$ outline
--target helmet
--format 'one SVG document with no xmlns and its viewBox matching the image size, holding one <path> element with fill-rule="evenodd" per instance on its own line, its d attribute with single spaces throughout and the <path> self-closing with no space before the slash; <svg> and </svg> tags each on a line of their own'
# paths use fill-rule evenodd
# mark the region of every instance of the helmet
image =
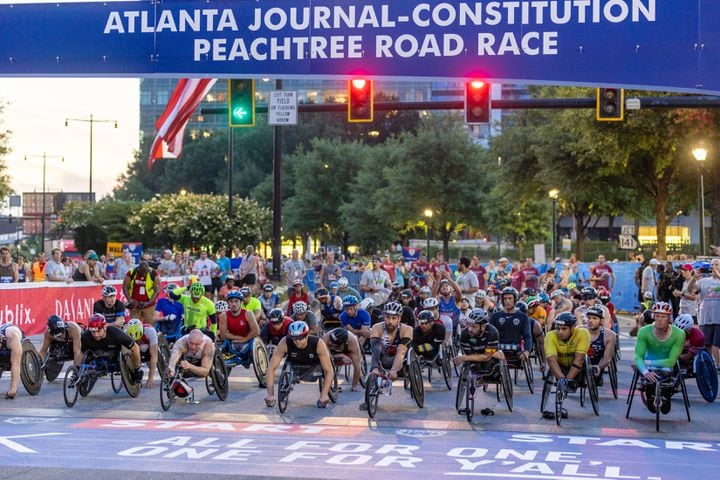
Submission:
<svg viewBox="0 0 720 480">
<path fill-rule="evenodd" d="M 687 314 L 681 314 L 673 321 L 673 325 L 687 332 L 687 331 L 693 327 L 694 323 L 691 315 Z"/>
<path fill-rule="evenodd" d="M 541 301 L 539 297 L 533 296 L 529 296 L 531 297 L 526 298 L 526 302 L 527 306 L 528 309 L 532 309 L 537 307 L 540 305 Z"/>
<path fill-rule="evenodd" d="M 603 303 L 605 303 L 610 300 L 611 296 L 610 291 L 603 287 L 603 288 L 599 289 L 598 292 L 598 296 Z"/>
<path fill-rule="evenodd" d="M 267 291 L 271 292 L 274 291 L 274 288 L 272 284 L 270 283 L 265 283 L 267 284 L 263 285 L 263 291 Z"/>
<path fill-rule="evenodd" d="M 511 295 L 513 296 L 515 301 L 517 301 L 518 297 L 518 292 L 515 288 L 511 287 L 506 287 L 502 289 L 501 294 L 501 298 L 505 296 L 506 295 Z"/>
<path fill-rule="evenodd" d="M 195 282 L 191 284 L 190 289 L 191 296 L 197 298 L 202 297 L 205 293 L 205 287 L 199 282 Z"/>
<path fill-rule="evenodd" d="M 403 286 L 397 281 L 393 282 L 392 282 L 391 286 L 393 290 L 399 289 Z"/>
<path fill-rule="evenodd" d="M 229 306 L 227 302 L 222 300 L 220 300 L 215 303 L 215 308 L 217 313 L 221 313 L 225 312 L 229 310 Z"/>
<path fill-rule="evenodd" d="M 488 322 L 488 318 L 489 316 L 487 311 L 481 308 L 473 308 L 468 316 L 470 320 L 476 324 L 480 324 L 480 325 L 484 324 Z"/>
<path fill-rule="evenodd" d="M 563 312 L 556 317 L 554 321 L 555 325 L 573 327 L 577 324 L 577 319 L 572 313 L 568 312 Z"/>
<path fill-rule="evenodd" d="M 242 300 L 243 298 L 243 294 L 238 290 L 232 290 L 227 293 L 226 298 L 227 300 L 234 299 Z"/>
<path fill-rule="evenodd" d="M 328 289 L 324 288 L 318 288 L 315 292 L 315 298 L 319 298 L 323 297 L 328 296 L 330 295 Z"/>
<path fill-rule="evenodd" d="M 581 296 L 583 300 L 588 300 L 597 298 L 598 294 L 596 289 L 592 287 L 584 287 L 581 291 Z"/>
<path fill-rule="evenodd" d="M 478 290 L 475 294 L 474 296 L 476 300 L 484 301 L 487 296 L 487 292 L 484 290 Z"/>
<path fill-rule="evenodd" d="M 284 318 L 284 313 L 281 309 L 277 308 L 273 308 L 269 313 L 268 316 L 268 320 L 272 323 L 277 323 L 281 322 Z"/>
<path fill-rule="evenodd" d="M 672 316 L 672 308 L 670 304 L 666 302 L 655 302 L 650 310 L 654 316 L 657 313 L 666 314 Z"/>
<path fill-rule="evenodd" d="M 555 289 L 557 290 L 553 290 L 550 294 L 550 298 L 553 299 L 557 297 L 565 297 L 565 292 L 561 289 Z"/>
<path fill-rule="evenodd" d="M 138 319 L 132 319 L 124 326 L 124 330 L 133 340 L 137 341 L 141 339 L 144 333 L 144 328 L 142 322 Z"/>
<path fill-rule="evenodd" d="M 403 297 L 408 298 L 412 298 L 412 291 L 409 289 L 405 289 L 401 291 L 400 296 Z"/>
<path fill-rule="evenodd" d="M 105 328 L 107 322 L 104 315 L 96 313 L 92 315 L 88 321 L 88 329 L 100 329 Z"/>
<path fill-rule="evenodd" d="M 599 306 L 595 305 L 590 307 L 589 307 L 586 312 L 587 317 L 588 316 L 595 316 L 602 319 L 604 316 L 604 312 L 602 308 Z"/>
<path fill-rule="evenodd" d="M 252 292 L 250 288 L 248 287 L 244 287 L 240 289 L 240 291 L 245 299 L 252 296 Z"/>
<path fill-rule="evenodd" d="M 101 294 L 103 297 L 116 296 L 117 292 L 116 288 L 114 286 L 110 285 L 104 285 L 102 289 Z"/>
<path fill-rule="evenodd" d="M 386 303 L 383 309 L 383 314 L 386 315 L 400 315 L 402 312 L 402 306 L 400 303 L 396 302 L 390 302 Z"/>
<path fill-rule="evenodd" d="M 436 321 L 432 312 L 428 310 L 422 310 L 418 315 L 417 320 L 418 324 L 422 324 Z"/>
<path fill-rule="evenodd" d="M 542 292 L 538 294 L 538 298 L 539 298 L 541 302 L 546 304 L 550 302 L 550 297 L 547 293 L 543 292 Z"/>
<path fill-rule="evenodd" d="M 654 296 L 652 292 L 651 291 L 647 291 L 643 293 L 643 298 L 646 300 L 653 300 Z"/>
<path fill-rule="evenodd" d="M 506 278 L 502 278 L 497 282 L 499 287 L 504 289 L 510 285 L 510 280 Z"/>
<path fill-rule="evenodd" d="M 523 289 L 523 294 L 526 296 L 535 296 L 536 294 L 536 289 L 530 287 Z"/>
<path fill-rule="evenodd" d="M 519 311 L 523 313 L 527 313 L 528 305 L 523 301 L 517 301 L 515 305 L 515 308 Z"/>
<path fill-rule="evenodd" d="M 339 288 L 344 288 L 348 287 L 349 283 L 348 279 L 345 277 L 341 277 L 338 281 L 337 283 Z"/>
<path fill-rule="evenodd" d="M 174 395 L 180 398 L 185 398 L 189 396 L 192 392 L 192 388 L 188 385 L 184 379 L 180 378 L 174 382 L 172 388 Z"/>
<path fill-rule="evenodd" d="M 373 308 L 374 306 L 374 302 L 372 298 L 367 297 L 363 299 L 360 303 L 360 308 L 364 310 L 369 310 Z"/>
<path fill-rule="evenodd" d="M 293 304 L 293 313 L 299 314 L 307 312 L 308 309 L 308 305 L 303 301 L 298 301 Z"/>
<path fill-rule="evenodd" d="M 329 284 L 329 288 L 332 290 L 336 290 L 340 287 L 339 286 L 338 282 L 332 282 Z"/>
<path fill-rule="evenodd" d="M 349 336 L 348 331 L 343 328 L 334 328 L 329 334 L 330 340 L 333 345 L 343 345 L 347 343 Z"/>
<path fill-rule="evenodd" d="M 422 294 L 426 293 L 430 295 L 432 294 L 432 290 L 428 286 L 424 286 L 420 288 L 420 293 Z"/>
<path fill-rule="evenodd" d="M 178 285 L 175 283 L 168 283 L 163 287 L 163 291 L 166 295 L 170 292 L 171 292 L 178 288 Z"/>
<path fill-rule="evenodd" d="M 343 299 L 343 307 L 345 308 L 358 305 L 360 302 L 358 298 L 354 295 L 346 295 Z"/>
<path fill-rule="evenodd" d="M 426 309 L 434 308 L 439 306 L 439 301 L 434 297 L 429 297 L 423 301 L 423 307 Z"/>
<path fill-rule="evenodd" d="M 290 337 L 295 338 L 303 338 L 309 335 L 309 328 L 306 322 L 302 321 L 295 321 L 289 325 L 288 329 L 288 333 Z"/>
<path fill-rule="evenodd" d="M 47 319 L 47 324 L 48 330 L 51 335 L 56 337 L 64 333 L 67 327 L 65 323 L 60 316 L 56 315 L 52 315 Z"/>
</svg>

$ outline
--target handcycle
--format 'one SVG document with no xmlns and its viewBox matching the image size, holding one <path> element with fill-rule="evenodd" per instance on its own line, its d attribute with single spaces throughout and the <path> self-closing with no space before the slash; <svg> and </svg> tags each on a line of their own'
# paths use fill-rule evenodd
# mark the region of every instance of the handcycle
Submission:
<svg viewBox="0 0 720 480">
<path fill-rule="evenodd" d="M 500 391 L 502 390 L 505 402 L 510 412 L 513 412 L 513 387 L 507 362 L 503 359 L 498 361 L 488 370 L 479 370 L 479 364 L 467 363 L 463 363 L 460 373 L 456 394 L 455 408 L 459 414 L 465 414 L 468 422 L 472 422 L 474 416 L 475 394 L 477 389 L 481 384 L 485 390 L 488 385 L 496 384 L 496 399 L 500 402 Z"/>
<path fill-rule="evenodd" d="M 277 397 L 279 411 L 283 413 L 287 410 L 290 394 L 293 390 L 294 386 L 302 382 L 314 382 L 318 380 L 319 390 L 322 391 L 324 384 L 324 372 L 320 364 L 309 366 L 296 366 L 291 362 L 286 360 L 283 365 L 279 379 Z M 336 403 L 338 398 L 337 369 L 334 365 L 332 384 L 329 393 L 330 402 Z"/>
<path fill-rule="evenodd" d="M 220 345 L 226 367 L 229 374 L 233 367 L 240 365 L 246 368 L 252 366 L 260 388 L 264 388 L 266 384 L 265 379 L 268 363 L 268 352 L 263 342 L 259 337 L 255 337 L 248 342 L 241 351 L 233 348 L 232 341 L 228 340 L 224 340 Z"/>
<path fill-rule="evenodd" d="M 228 379 L 229 373 L 224 359 L 221 350 L 216 347 L 213 356 L 212 362 L 209 373 L 205 378 L 205 383 L 206 389 L 209 395 L 216 395 L 220 401 L 226 401 L 229 388 L 229 383 Z M 192 373 L 185 372 L 178 364 L 175 369 L 175 376 L 167 376 L 168 368 L 161 370 L 160 395 L 161 406 L 164 411 L 168 411 L 171 407 L 176 394 L 173 388 L 176 381 L 181 379 L 195 377 Z M 194 388 L 190 393 L 190 403 L 197 403 L 194 399 Z"/>
<path fill-rule="evenodd" d="M 31 341 L 24 337 L 21 343 L 22 349 L 20 375 L 20 379 L 23 386 L 28 393 L 33 396 L 38 394 L 42 385 L 42 362 L 40 357 Z M 11 351 L 6 348 L 0 351 L 0 377 L 4 371 L 11 371 Z"/>
<path fill-rule="evenodd" d="M 640 392 L 642 401 L 655 416 L 656 431 L 659 432 L 660 424 L 660 416 L 662 412 L 662 397 L 668 393 L 667 398 L 668 403 L 674 393 L 681 392 L 688 422 L 692 422 L 689 410 L 689 399 L 683 371 L 677 363 L 670 375 L 664 376 L 658 381 L 653 383 L 649 383 L 645 381 L 637 367 L 633 365 L 633 376 L 626 403 L 627 405 L 626 418 L 629 418 L 634 396 L 636 389 Z M 653 395 L 648 395 L 649 389 L 652 389 Z M 653 396 L 649 404 L 649 396 Z"/>
<path fill-rule="evenodd" d="M 695 378 L 698 389 L 701 395 L 706 402 L 711 403 L 717 398 L 718 390 L 718 378 L 716 365 L 710 353 L 704 347 L 693 357 L 693 362 L 686 365 L 680 364 L 684 378 Z"/>
<path fill-rule="evenodd" d="M 73 365 L 66 370 L 63 386 L 63 394 L 65 403 L 68 408 L 72 408 L 77 401 L 79 395 L 85 397 L 91 392 L 98 378 L 105 376 L 110 376 L 113 392 L 118 393 L 124 387 L 130 397 L 135 398 L 140 394 L 141 381 L 135 382 L 132 377 L 134 369 L 131 352 L 124 348 L 118 351 L 108 352 L 98 355 L 91 351 L 85 352 L 79 368 Z"/>
<path fill-rule="evenodd" d="M 583 364 L 582 370 L 575 380 L 576 387 L 579 389 L 579 394 L 581 407 L 584 407 L 587 399 L 589 399 L 595 416 L 599 415 L 599 394 L 589 357 L 586 354 Z M 563 407 L 564 401 L 571 392 L 560 384 L 551 372 L 547 372 L 543 386 L 540 408 L 541 414 L 546 415 L 545 408 L 552 392 L 553 387 L 555 390 L 555 406 L 554 417 L 558 426 L 560 426 L 563 416 L 567 415 Z"/>
<path fill-rule="evenodd" d="M 419 408 L 423 408 L 424 404 L 424 389 L 422 372 L 419 359 L 412 347 L 409 347 L 404 360 L 401 375 L 403 378 L 404 388 L 410 390 L 411 396 Z M 374 419 L 376 414 L 379 396 L 392 388 L 391 383 L 387 377 L 387 370 L 380 368 L 380 375 L 373 372 L 369 373 L 366 380 L 365 393 L 365 400 L 369 417 Z"/>
<path fill-rule="evenodd" d="M 420 368 L 422 372 L 426 367 L 427 369 L 428 382 L 432 384 L 432 374 L 433 370 L 438 370 L 444 380 L 448 390 L 452 390 L 452 374 L 453 364 L 449 345 L 445 344 L 442 344 L 438 352 L 434 358 L 429 359 L 417 354 L 420 364 Z"/>
</svg>

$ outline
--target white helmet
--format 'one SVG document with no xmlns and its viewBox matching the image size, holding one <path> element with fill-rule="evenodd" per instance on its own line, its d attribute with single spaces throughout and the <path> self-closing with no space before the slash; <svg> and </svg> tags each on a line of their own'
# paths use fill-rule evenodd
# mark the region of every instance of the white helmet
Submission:
<svg viewBox="0 0 720 480">
<path fill-rule="evenodd" d="M 215 308 L 217 313 L 223 313 L 229 310 L 229 306 L 227 302 L 222 300 L 220 300 L 215 303 Z"/>
<path fill-rule="evenodd" d="M 681 314 L 673 321 L 673 325 L 687 332 L 689 330 L 693 327 L 694 323 L 692 316 L 688 314 Z"/>
<path fill-rule="evenodd" d="M 423 306 L 425 309 L 434 308 L 439 306 L 439 302 L 437 298 L 433 297 L 429 297 L 423 301 Z"/>
<path fill-rule="evenodd" d="M 349 283 L 348 279 L 346 277 L 342 277 L 337 281 L 339 288 L 343 289 L 347 287 L 348 287 Z"/>
<path fill-rule="evenodd" d="M 360 308 L 364 310 L 368 310 L 374 307 L 374 302 L 372 298 L 366 297 L 360 303 Z"/>
</svg>

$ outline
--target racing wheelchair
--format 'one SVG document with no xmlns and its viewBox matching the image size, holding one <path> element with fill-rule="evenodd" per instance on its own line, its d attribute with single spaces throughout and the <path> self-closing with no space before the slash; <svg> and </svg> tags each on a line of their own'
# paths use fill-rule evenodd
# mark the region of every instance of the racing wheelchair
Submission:
<svg viewBox="0 0 720 480">
<path fill-rule="evenodd" d="M 500 395 L 501 389 L 506 405 L 511 413 L 513 410 L 513 388 L 508 364 L 505 359 L 496 362 L 489 370 L 481 370 L 479 364 L 467 363 L 463 363 L 460 373 L 456 394 L 456 399 L 455 406 L 458 414 L 465 414 L 468 422 L 472 422 L 474 416 L 475 396 L 478 387 L 482 385 L 485 391 L 488 385 L 496 385 L 496 398 L 498 402 L 501 400 Z"/>
<path fill-rule="evenodd" d="M 319 364 L 310 366 L 296 366 L 291 362 L 286 360 L 283 365 L 279 379 L 277 397 L 279 411 L 283 413 L 287 410 L 290 394 L 293 390 L 294 386 L 302 382 L 314 382 L 318 380 L 319 390 L 322 391 L 324 384 L 324 372 L 322 368 Z M 338 398 L 339 389 L 337 379 L 337 366 L 333 363 L 333 373 L 332 384 L 328 394 L 331 402 L 336 403 Z"/>
<path fill-rule="evenodd" d="M 183 379 L 194 377 L 194 375 L 188 372 L 186 373 L 178 364 L 173 377 L 168 376 L 168 368 L 161 369 L 160 396 L 161 407 L 165 412 L 170 409 L 175 398 L 188 398 L 188 403 L 198 403 L 194 397 L 194 389 L 187 386 Z M 208 374 L 205 378 L 205 383 L 206 389 L 209 395 L 216 395 L 220 401 L 226 401 L 229 388 L 229 371 L 220 349 L 216 347 L 214 352 L 211 366 Z"/>
<path fill-rule="evenodd" d="M 684 378 L 695 378 L 699 392 L 705 401 L 709 403 L 713 402 L 717 398 L 718 390 L 718 378 L 716 365 L 710 353 L 704 348 L 693 357 L 693 362 L 686 365 L 681 363 L 680 366 Z"/>
<path fill-rule="evenodd" d="M 419 408 L 423 408 L 424 404 L 424 392 L 423 377 L 419 358 L 414 350 L 409 345 L 400 374 L 403 378 L 404 388 L 410 390 L 411 396 Z M 369 418 L 375 418 L 377 410 L 379 396 L 382 394 L 391 394 L 392 387 L 392 383 L 387 377 L 387 370 L 380 368 L 381 375 L 372 372 L 368 374 L 366 381 L 365 392 L 365 401 Z"/>
<path fill-rule="evenodd" d="M 689 399 L 683 371 L 677 363 L 670 375 L 663 375 L 659 381 L 652 383 L 647 383 L 636 366 L 633 365 L 633 375 L 626 402 L 627 406 L 626 418 L 629 418 L 635 392 L 639 391 L 643 403 L 655 416 L 656 432 L 660 430 L 660 415 L 668 412 L 662 412 L 662 399 L 664 395 L 667 398 L 668 404 L 671 400 L 671 396 L 677 392 L 681 392 L 688 422 L 690 422 L 691 418 L 689 410 Z"/>
<path fill-rule="evenodd" d="M 54 381 L 59 375 L 66 361 L 72 361 L 74 358 L 72 341 L 63 341 L 53 340 L 49 346 L 41 367 L 45 377 L 48 382 Z"/>
<path fill-rule="evenodd" d="M 236 366 L 241 365 L 247 369 L 252 365 L 256 377 L 260 388 L 266 388 L 265 377 L 268 364 L 268 352 L 263 342 L 259 337 L 255 337 L 245 344 L 241 350 L 236 350 L 233 346 L 231 340 L 225 340 L 221 343 L 220 347 L 228 374 Z"/>
<path fill-rule="evenodd" d="M 77 401 L 79 395 L 85 397 L 91 392 L 98 378 L 109 375 L 113 391 L 117 394 L 124 387 L 130 397 L 134 398 L 139 395 L 142 381 L 134 381 L 133 376 L 134 369 L 131 352 L 123 347 L 120 351 L 113 351 L 97 355 L 92 351 L 85 352 L 80 367 L 71 366 L 66 371 L 63 386 L 63 394 L 65 403 L 68 408 L 72 408 Z"/>
<path fill-rule="evenodd" d="M 548 414 L 546 407 L 550 399 L 551 392 L 555 394 L 555 399 L 554 412 L 551 411 L 558 426 L 560 426 L 562 419 L 567 417 L 567 413 L 563 407 L 563 403 L 567 397 L 576 388 L 572 388 L 565 382 L 559 382 L 549 371 L 544 380 L 540 408 L 540 410 L 544 417 Z M 599 394 L 590 360 L 586 354 L 583 364 L 582 370 L 575 380 L 575 385 L 579 391 L 579 395 L 581 407 L 584 407 L 587 400 L 589 400 L 595 415 L 599 415 Z"/>
<path fill-rule="evenodd" d="M 442 344 L 436 356 L 432 359 L 428 359 L 420 355 L 417 356 L 419 360 L 421 372 L 427 369 L 428 382 L 432 384 L 432 376 L 433 370 L 438 370 L 442 377 L 448 390 L 452 390 L 452 375 L 453 367 L 451 347 L 446 344 Z"/>
<path fill-rule="evenodd" d="M 534 375 L 532 363 L 533 354 L 537 359 L 537 348 L 534 341 L 533 346 L 530 356 L 527 360 L 520 353 L 520 345 L 500 345 L 500 348 L 505 356 L 508 369 L 513 370 L 513 383 L 518 386 L 518 372 L 522 370 L 530 393 L 534 395 Z"/>
<path fill-rule="evenodd" d="M 23 386 L 28 393 L 33 396 L 38 394 L 42 385 L 42 362 L 39 355 L 31 341 L 24 337 L 21 343 L 22 349 L 20 375 L 20 379 Z M 11 367 L 11 352 L 7 347 L 0 350 L 0 378 L 4 371 L 10 371 Z"/>
</svg>

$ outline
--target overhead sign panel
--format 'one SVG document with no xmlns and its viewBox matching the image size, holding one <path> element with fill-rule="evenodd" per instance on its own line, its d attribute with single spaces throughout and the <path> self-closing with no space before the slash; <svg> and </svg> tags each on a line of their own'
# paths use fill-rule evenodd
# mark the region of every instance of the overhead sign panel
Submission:
<svg viewBox="0 0 720 480">
<path fill-rule="evenodd" d="M 0 43 L 0 76 L 20 75 L 187 76 L 237 77 L 253 76 L 384 77 L 482 78 L 487 80 L 537 83 L 616 86 L 720 93 L 720 11 L 715 2 L 691 0 L 551 0 L 539 1 L 521 0 L 429 2 L 386 0 L 297 0 L 267 1 L 243 0 L 203 2 L 166 0 L 161 2 L 147 0 L 130 2 L 21 4 L 0 5 L 0 27 L 4 41 Z"/>
</svg>

